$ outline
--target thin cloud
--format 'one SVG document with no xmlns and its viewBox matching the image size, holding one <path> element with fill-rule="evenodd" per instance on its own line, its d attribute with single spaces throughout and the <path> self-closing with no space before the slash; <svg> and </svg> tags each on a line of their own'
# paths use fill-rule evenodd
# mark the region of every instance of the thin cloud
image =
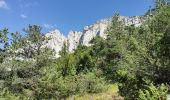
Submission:
<svg viewBox="0 0 170 100">
<path fill-rule="evenodd" d="M 21 0 L 19 0 L 20 5 L 19 3 L 19 5 L 21 9 L 23 9 L 33 7 L 39 4 L 37 3 L 39 2 L 25 2 Z"/>
<path fill-rule="evenodd" d="M 25 7 L 32 7 L 38 5 L 38 3 L 36 2 L 31 2 L 26 4 L 25 3 Z"/>
<path fill-rule="evenodd" d="M 27 17 L 25 14 L 21 14 L 20 17 L 24 19 L 28 18 Z"/>
<path fill-rule="evenodd" d="M 43 24 L 43 27 L 47 29 L 52 29 L 56 27 L 56 25 L 47 24 Z"/>
<path fill-rule="evenodd" d="M 7 4 L 4 0 L 0 0 L 0 9 L 9 9 L 8 5 Z"/>
</svg>

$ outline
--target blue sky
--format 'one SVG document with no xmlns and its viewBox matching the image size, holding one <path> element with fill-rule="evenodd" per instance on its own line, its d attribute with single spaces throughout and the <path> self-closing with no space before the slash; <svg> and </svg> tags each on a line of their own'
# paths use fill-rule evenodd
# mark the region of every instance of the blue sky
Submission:
<svg viewBox="0 0 170 100">
<path fill-rule="evenodd" d="M 84 26 L 92 24 L 98 20 L 110 17 L 116 12 L 120 13 L 120 15 L 127 16 L 143 15 L 149 8 L 149 6 L 153 6 L 153 0 L 0 0 L 0 29 L 4 28 L 5 27 L 9 28 L 9 31 L 12 32 L 19 31 L 20 33 L 22 29 L 30 24 L 32 25 L 34 24 L 39 25 L 43 27 L 43 32 L 46 32 L 54 29 L 58 29 L 63 33 L 66 35 L 71 30 L 76 31 L 80 31 L 82 30 Z"/>
</svg>

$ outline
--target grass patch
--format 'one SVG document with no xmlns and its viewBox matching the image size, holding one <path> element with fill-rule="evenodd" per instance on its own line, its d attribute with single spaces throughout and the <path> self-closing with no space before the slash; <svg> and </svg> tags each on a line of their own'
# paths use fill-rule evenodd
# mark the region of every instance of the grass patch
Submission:
<svg viewBox="0 0 170 100">
<path fill-rule="evenodd" d="M 70 97 L 66 100 L 123 100 L 123 98 L 118 95 L 118 86 L 115 82 L 115 84 L 111 84 L 108 86 L 108 90 L 105 92 L 93 94 L 89 94 L 89 93 L 82 95 L 75 95 L 71 97 Z"/>
</svg>

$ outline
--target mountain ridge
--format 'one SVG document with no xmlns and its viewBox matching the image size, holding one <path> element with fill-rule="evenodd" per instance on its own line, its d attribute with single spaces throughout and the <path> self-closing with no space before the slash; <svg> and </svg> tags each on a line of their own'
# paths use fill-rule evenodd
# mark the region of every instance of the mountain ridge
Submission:
<svg viewBox="0 0 170 100">
<path fill-rule="evenodd" d="M 80 31 L 70 31 L 67 36 L 65 36 L 57 29 L 56 29 L 53 31 L 48 32 L 45 36 L 49 38 L 50 36 L 50 38 L 46 44 L 45 45 L 45 46 L 54 50 L 55 50 L 56 54 L 56 57 L 59 57 L 59 52 L 62 48 L 65 41 L 66 43 L 66 40 L 69 44 L 69 52 L 73 52 L 77 47 L 78 44 L 81 44 L 86 46 L 90 46 L 89 42 L 97 35 L 101 37 L 106 38 L 106 36 L 107 36 L 105 32 L 106 30 L 109 26 L 111 24 L 112 18 L 104 18 L 106 19 L 102 19 L 91 25 L 86 26 L 84 27 L 82 32 Z M 123 21 L 125 25 L 135 25 L 136 27 L 140 26 L 143 22 L 143 20 L 140 16 L 128 17 L 124 16 L 120 16 L 120 20 L 122 20 Z"/>
</svg>

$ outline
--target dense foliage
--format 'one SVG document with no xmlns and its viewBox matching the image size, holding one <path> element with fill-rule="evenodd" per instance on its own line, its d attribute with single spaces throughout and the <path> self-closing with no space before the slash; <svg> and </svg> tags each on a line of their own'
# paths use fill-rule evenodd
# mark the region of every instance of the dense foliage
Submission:
<svg viewBox="0 0 170 100">
<path fill-rule="evenodd" d="M 92 45 L 88 47 L 80 44 L 78 46 L 73 53 L 69 53 L 68 47 L 69 45 L 67 41 L 64 42 L 64 46 L 60 52 L 60 57 L 56 59 L 54 56 L 54 51 L 44 46 L 44 43 L 48 40 L 42 32 L 41 34 L 41 27 L 36 25 L 30 25 L 26 28 L 24 30 L 26 34 L 22 35 L 17 32 L 9 34 L 8 29 L 4 29 L 0 30 L 0 99 L 11 100 L 24 100 L 33 99 L 37 100 L 46 99 L 65 99 L 70 96 L 78 94 L 93 93 L 98 93 L 107 90 L 108 84 L 117 83 L 119 88 L 119 94 L 127 100 L 166 100 L 170 79 L 170 2 L 167 0 L 156 0 L 154 8 L 149 10 L 143 17 L 144 22 L 139 26 L 132 25 L 128 26 L 120 19 L 118 14 L 115 14 L 110 25 L 106 31 L 107 36 L 106 40 L 98 36 L 90 41 Z"/>
</svg>

